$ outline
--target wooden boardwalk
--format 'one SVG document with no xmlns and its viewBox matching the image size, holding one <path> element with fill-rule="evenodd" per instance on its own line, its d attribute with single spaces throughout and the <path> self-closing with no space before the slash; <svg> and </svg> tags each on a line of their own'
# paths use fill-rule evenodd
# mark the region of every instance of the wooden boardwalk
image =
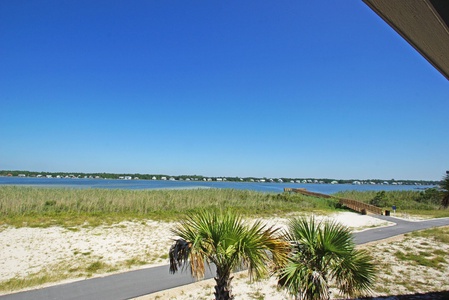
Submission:
<svg viewBox="0 0 449 300">
<path fill-rule="evenodd" d="M 331 198 L 339 200 L 339 203 L 348 208 L 355 211 L 365 214 L 370 213 L 375 214 L 382 215 L 382 209 L 378 207 L 365 203 L 351 199 L 347 199 L 319 193 L 307 191 L 306 189 L 302 188 L 284 188 L 284 192 L 291 192 L 298 193 L 309 196 L 324 198 Z"/>
</svg>

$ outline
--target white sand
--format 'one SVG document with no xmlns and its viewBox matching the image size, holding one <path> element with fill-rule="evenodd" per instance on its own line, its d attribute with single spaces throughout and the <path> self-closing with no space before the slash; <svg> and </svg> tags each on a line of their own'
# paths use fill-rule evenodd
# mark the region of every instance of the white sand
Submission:
<svg viewBox="0 0 449 300">
<path fill-rule="evenodd" d="M 0 284 L 12 278 L 24 278 L 32 274 L 41 274 L 47 272 L 55 272 L 66 275 L 69 270 L 88 265 L 93 262 L 101 261 L 117 272 L 130 270 L 125 261 L 132 260 L 146 261 L 147 265 L 139 266 L 134 264 L 132 268 L 149 267 L 168 263 L 167 253 L 173 238 L 169 229 L 175 224 L 150 221 L 144 222 L 123 222 L 109 226 L 88 227 L 84 226 L 67 229 L 59 227 L 43 228 L 22 228 L 0 227 Z M 404 240 L 395 239 L 367 246 L 382 270 L 378 284 L 385 287 L 385 292 L 378 292 L 377 295 L 409 293 L 411 287 L 414 292 L 434 290 L 449 290 L 449 284 L 446 280 L 449 274 L 449 262 L 438 271 L 401 263 L 394 259 L 393 253 L 407 249 L 432 252 L 437 248 L 449 253 L 448 245 L 437 245 L 431 240 Z M 232 283 L 235 299 L 289 299 L 288 295 L 276 289 L 276 280 L 272 278 L 258 282 L 249 282 L 246 272 L 236 273 Z M 215 283 L 212 279 L 141 297 L 140 300 L 157 299 L 213 299 L 213 287 Z M 325 217 L 316 215 L 316 219 L 334 219 L 355 231 L 380 226 L 387 226 L 393 224 L 366 215 L 344 212 Z M 282 218 L 263 219 L 267 224 L 285 228 L 288 219 Z M 91 275 L 82 270 L 69 274 L 64 281 L 81 279 Z M 405 283 L 399 286 L 391 280 L 404 277 Z M 426 245 L 433 248 L 425 250 Z"/>
<path fill-rule="evenodd" d="M 108 266 L 102 272 L 113 272 L 128 271 L 130 267 L 127 261 L 145 261 L 145 265 L 132 264 L 131 268 L 135 269 L 163 264 L 168 264 L 167 253 L 175 237 L 171 235 L 170 229 L 175 223 L 169 223 L 150 221 L 141 221 L 137 222 L 123 222 L 109 226 L 100 226 L 96 227 L 82 226 L 71 228 L 54 227 L 46 228 L 22 228 L 0 227 L 0 283 L 13 278 L 26 278 L 33 274 L 52 273 L 63 274 L 64 281 L 83 279 L 92 275 L 85 269 L 89 264 L 100 261 Z M 273 278 L 250 284 L 246 272 L 237 273 L 232 283 L 233 293 L 237 299 L 253 299 L 263 296 L 263 299 L 289 299 L 288 295 L 276 289 L 276 280 Z M 215 283 L 213 279 L 145 296 L 139 299 L 208 299 L 213 298 L 213 287 Z M 316 215 L 316 219 L 330 219 L 335 220 L 348 227 L 353 231 L 359 231 L 378 226 L 388 226 L 394 224 L 365 215 L 346 212 L 324 217 Z M 429 277 L 437 285 L 449 289 L 449 285 L 443 281 L 449 274 L 449 267 L 441 271 L 430 273 L 426 269 L 420 279 Z M 387 251 L 396 251 L 402 247 L 413 247 L 402 244 L 392 247 L 392 241 L 366 247 L 374 247 L 372 252 L 381 254 Z M 285 228 L 287 223 L 287 218 L 272 218 L 263 220 L 269 225 Z M 386 276 L 385 280 L 390 281 L 387 277 L 398 273 L 403 275 L 409 269 L 416 270 L 412 267 L 399 265 L 392 267 L 391 274 Z M 375 258 L 381 263 L 394 265 L 390 258 L 379 257 Z M 93 277 L 105 274 L 93 273 Z M 435 278 L 441 278 L 442 282 L 437 282 Z M 449 249 L 442 247 L 447 253 Z"/>
<path fill-rule="evenodd" d="M 76 270 L 98 261 L 107 264 L 111 270 L 121 271 L 130 270 L 126 262 L 131 259 L 148 262 L 142 266 L 133 265 L 132 268 L 147 267 L 168 263 L 167 254 L 173 238 L 169 229 L 175 224 L 150 221 L 140 222 L 131 222 L 127 221 L 109 226 L 100 226 L 96 227 L 82 226 L 67 229 L 61 227 L 39 228 L 18 228 L 6 227 L 0 228 L 0 283 L 13 278 L 24 278 L 30 275 L 58 270 L 65 273 L 70 278 L 82 278 L 93 275 L 81 270 L 68 275 L 68 270 Z M 349 212 L 345 212 L 326 217 L 336 220 L 356 231 L 375 226 L 384 226 L 388 223 L 378 219 Z M 264 219 L 267 224 L 281 227 L 285 227 L 287 219 L 280 218 Z M 316 215 L 317 220 L 325 217 Z"/>
<path fill-rule="evenodd" d="M 79 227 L 72 229 L 67 229 L 59 227 L 41 228 L 4 228 L 0 233 L 0 282 L 7 280 L 14 277 L 20 278 L 59 265 L 75 268 L 82 263 L 100 261 L 112 266 L 123 263 L 130 259 L 136 258 L 145 261 L 149 261 L 153 264 L 167 262 L 159 257 L 165 253 L 171 244 L 169 228 L 169 224 L 150 221 L 144 222 L 123 222 L 110 226 L 86 227 Z"/>
<path fill-rule="evenodd" d="M 356 213 L 348 212 L 343 212 L 337 213 L 327 216 L 317 215 L 314 216 L 317 221 L 326 220 L 335 221 L 343 225 L 348 227 L 351 231 L 356 232 L 362 231 L 371 228 L 375 227 L 388 226 L 394 225 L 394 223 L 386 221 L 381 220 L 367 215 L 361 215 Z M 288 220 L 287 218 L 266 218 L 262 220 L 268 225 L 278 227 L 285 229 L 287 228 Z"/>
</svg>

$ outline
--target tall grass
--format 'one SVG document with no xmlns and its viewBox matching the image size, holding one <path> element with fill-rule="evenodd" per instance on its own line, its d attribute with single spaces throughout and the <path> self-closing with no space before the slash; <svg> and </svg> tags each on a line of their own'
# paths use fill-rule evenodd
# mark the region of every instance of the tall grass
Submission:
<svg viewBox="0 0 449 300">
<path fill-rule="evenodd" d="M 384 192 L 385 197 L 382 202 L 383 203 L 382 208 L 387 209 L 391 209 L 393 205 L 399 210 L 406 211 L 409 213 L 416 213 L 420 211 L 424 214 L 428 214 L 433 211 L 431 214 L 436 213 L 437 216 L 449 216 L 449 210 L 440 210 L 439 212 L 434 212 L 442 207 L 441 206 L 437 196 L 431 189 L 427 191 L 388 191 Z M 374 199 L 379 192 L 377 191 L 345 191 L 334 194 L 334 196 L 351 199 L 367 203 Z"/>
<path fill-rule="evenodd" d="M 187 212 L 202 209 L 222 209 L 229 208 L 245 216 L 266 216 L 293 212 L 318 210 L 323 211 L 335 209 L 335 201 L 327 199 L 314 198 L 300 195 L 280 194 L 270 194 L 245 190 L 221 189 L 165 190 L 118 190 L 96 189 L 70 189 L 3 186 L 0 190 L 0 224 L 11 224 L 17 226 L 47 226 L 57 224 L 74 225 L 86 222 L 91 223 L 114 221 L 132 218 L 149 218 L 157 220 L 175 220 Z"/>
<path fill-rule="evenodd" d="M 196 211 L 200 209 L 231 209 L 244 216 L 252 217 L 281 216 L 292 212 L 329 211 L 335 210 L 337 200 L 311 197 L 298 194 L 282 194 L 264 193 L 246 190 L 222 189 L 162 190 L 119 190 L 97 189 L 74 189 L 0 186 L 0 225 L 9 224 L 15 226 L 42 226 L 59 225 L 72 226 L 87 223 L 91 225 L 115 222 L 130 219 L 146 218 L 167 221 L 176 220 L 187 212 Z M 391 205 L 396 205 L 398 211 L 406 212 L 410 214 L 422 214 L 438 217 L 449 216 L 449 210 L 438 210 L 439 206 L 427 201 L 423 201 L 422 192 L 412 191 L 391 191 L 385 193 L 385 209 L 391 209 Z M 357 200 L 368 203 L 376 196 L 377 192 L 373 191 L 360 192 L 354 191 L 336 193 L 335 196 Z"/>
</svg>

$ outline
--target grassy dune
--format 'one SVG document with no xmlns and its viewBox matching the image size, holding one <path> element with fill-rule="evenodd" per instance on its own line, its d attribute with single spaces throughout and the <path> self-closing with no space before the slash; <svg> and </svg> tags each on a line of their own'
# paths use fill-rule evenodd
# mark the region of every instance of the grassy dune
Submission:
<svg viewBox="0 0 449 300">
<path fill-rule="evenodd" d="M 118 190 L 96 189 L 64 189 L 4 186 L 0 188 L 0 224 L 9 224 L 15 226 L 42 226 L 61 225 L 70 226 L 83 224 L 87 222 L 92 225 L 108 222 L 118 222 L 123 220 L 145 218 L 149 219 L 169 221 L 178 219 L 187 212 L 202 209 L 230 208 L 245 216 L 260 217 L 286 214 L 301 211 L 328 211 L 335 210 L 336 201 L 327 199 L 313 198 L 300 195 L 280 194 L 270 194 L 244 190 L 222 189 L 166 190 Z"/>
<path fill-rule="evenodd" d="M 196 211 L 200 209 L 231 209 L 245 216 L 252 217 L 281 216 L 294 212 L 329 212 L 337 210 L 337 200 L 310 197 L 297 194 L 286 194 L 264 193 L 246 190 L 220 189 L 162 190 L 119 190 L 97 189 L 74 189 L 1 186 L 0 191 L 0 225 L 5 224 L 16 226 L 44 227 L 53 225 L 72 226 L 84 224 L 95 225 L 133 219 L 149 219 L 165 221 L 173 221 L 188 212 Z M 382 205 L 384 209 L 391 209 L 391 205 L 396 205 L 399 212 L 403 213 L 423 215 L 431 217 L 444 217 L 449 216 L 449 210 L 441 210 L 435 199 L 435 195 L 429 192 L 407 191 L 391 191 L 384 194 Z M 369 191 L 365 192 L 349 191 L 335 194 L 337 196 L 361 201 L 369 203 L 379 192 Z"/>
</svg>

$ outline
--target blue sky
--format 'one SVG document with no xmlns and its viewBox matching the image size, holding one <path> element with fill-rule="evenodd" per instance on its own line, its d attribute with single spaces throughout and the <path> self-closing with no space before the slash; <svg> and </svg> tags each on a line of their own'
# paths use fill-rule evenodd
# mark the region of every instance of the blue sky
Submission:
<svg viewBox="0 0 449 300">
<path fill-rule="evenodd" d="M 361 1 L 111 1 L 7 0 L 0 3 L 0 169 L 41 171 L 139 173 L 180 175 L 337 178 L 342 179 L 441 179 L 449 165 L 449 117 L 449 82 Z"/>
</svg>

